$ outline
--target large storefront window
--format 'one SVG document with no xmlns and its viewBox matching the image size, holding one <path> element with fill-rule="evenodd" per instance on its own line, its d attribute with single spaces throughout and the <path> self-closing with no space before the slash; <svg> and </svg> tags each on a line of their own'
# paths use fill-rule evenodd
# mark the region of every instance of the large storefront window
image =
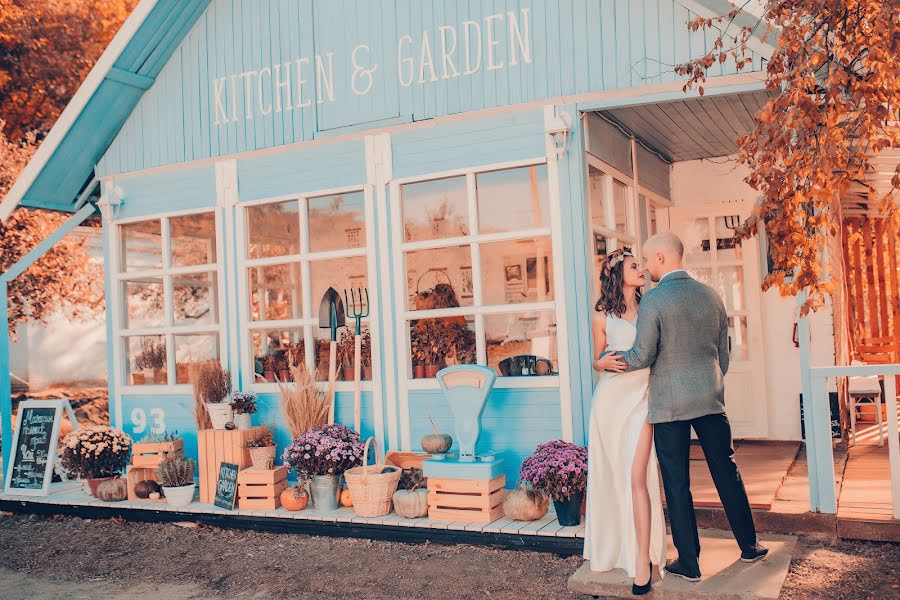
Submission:
<svg viewBox="0 0 900 600">
<path fill-rule="evenodd" d="M 304 364 L 317 371 L 318 380 L 327 380 L 328 372 L 330 332 L 319 328 L 319 310 L 322 299 L 329 287 L 334 288 L 342 296 L 367 287 L 368 279 L 365 197 L 361 190 L 245 206 L 244 211 L 246 238 L 244 273 L 251 358 L 256 384 L 290 380 L 290 365 Z M 338 331 L 338 378 L 346 378 L 352 371 L 353 332 L 343 328 Z M 370 366 L 371 354 L 368 333 L 364 331 L 363 366 Z M 367 377 L 371 369 L 363 369 Z"/>
<path fill-rule="evenodd" d="M 219 273 L 217 239 L 217 217 L 213 211 L 132 222 L 119 225 L 120 257 L 119 271 L 115 276 L 122 300 L 121 335 L 127 385 L 138 386 L 188 384 L 191 363 L 220 357 Z"/>
<path fill-rule="evenodd" d="M 405 272 L 405 327 L 409 351 L 407 365 L 409 378 L 430 378 L 441 367 L 456 364 L 486 364 L 503 376 L 554 375 L 558 372 L 556 315 L 550 226 L 547 169 L 544 163 L 508 169 L 472 172 L 452 177 L 407 183 L 399 185 L 403 265 Z"/>
</svg>

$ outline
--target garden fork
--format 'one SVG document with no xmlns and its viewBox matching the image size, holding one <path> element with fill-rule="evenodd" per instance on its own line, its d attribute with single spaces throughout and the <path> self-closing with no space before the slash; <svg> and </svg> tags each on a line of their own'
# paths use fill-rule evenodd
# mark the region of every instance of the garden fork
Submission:
<svg viewBox="0 0 900 600">
<path fill-rule="evenodd" d="M 361 320 L 369 315 L 369 297 L 367 288 L 360 288 L 356 290 L 351 288 L 349 299 L 345 288 L 344 293 L 344 298 L 348 316 L 355 320 L 354 341 L 354 424 L 356 432 L 361 433 Z M 365 294 L 365 302 L 363 305 L 363 294 Z"/>
</svg>

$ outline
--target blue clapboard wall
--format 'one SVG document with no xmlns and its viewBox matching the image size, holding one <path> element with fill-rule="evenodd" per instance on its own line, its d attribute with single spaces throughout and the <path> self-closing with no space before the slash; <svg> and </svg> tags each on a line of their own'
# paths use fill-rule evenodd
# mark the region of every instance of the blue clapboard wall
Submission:
<svg viewBox="0 0 900 600">
<path fill-rule="evenodd" d="M 198 19 L 120 131 L 97 168 L 100 176 L 311 140 L 353 129 L 370 128 L 564 96 L 675 81 L 672 65 L 706 52 L 715 37 L 707 32 L 689 32 L 685 24 L 696 15 L 674 0 L 214 0 Z M 729 63 L 713 67 L 711 76 L 731 73 L 735 67 Z M 754 55 L 752 69 L 762 69 L 761 57 Z"/>
</svg>

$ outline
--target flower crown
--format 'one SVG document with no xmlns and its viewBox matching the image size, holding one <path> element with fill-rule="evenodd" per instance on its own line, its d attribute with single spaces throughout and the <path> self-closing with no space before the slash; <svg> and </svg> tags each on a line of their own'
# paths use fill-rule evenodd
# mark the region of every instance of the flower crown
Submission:
<svg viewBox="0 0 900 600">
<path fill-rule="evenodd" d="M 604 269 L 604 274 L 608 275 L 615 266 L 624 261 L 626 257 L 634 257 L 634 255 L 629 247 L 624 247 L 614 251 L 607 256 Z"/>
</svg>

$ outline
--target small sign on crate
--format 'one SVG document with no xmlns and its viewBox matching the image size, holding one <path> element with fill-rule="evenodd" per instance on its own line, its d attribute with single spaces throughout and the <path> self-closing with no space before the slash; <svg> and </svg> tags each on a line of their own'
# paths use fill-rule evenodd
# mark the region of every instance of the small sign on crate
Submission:
<svg viewBox="0 0 900 600">
<path fill-rule="evenodd" d="M 214 503 L 217 507 L 229 510 L 233 510 L 235 505 L 235 501 L 237 494 L 237 482 L 239 471 L 239 465 L 222 462 L 220 468 L 217 483 Z"/>
</svg>

